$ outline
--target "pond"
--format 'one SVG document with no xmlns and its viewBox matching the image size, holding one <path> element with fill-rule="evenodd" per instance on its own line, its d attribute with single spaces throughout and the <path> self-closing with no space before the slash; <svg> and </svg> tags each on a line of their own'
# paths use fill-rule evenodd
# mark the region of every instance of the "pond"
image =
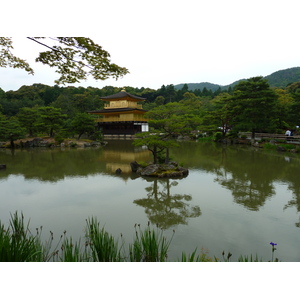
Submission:
<svg viewBox="0 0 300 300">
<path fill-rule="evenodd" d="M 256 255 L 265 262 L 271 259 L 271 242 L 278 243 L 275 255 L 281 261 L 300 261 L 299 243 L 300 239 L 300 183 L 299 178 L 300 154 L 270 152 L 257 148 L 238 146 L 226 146 L 214 143 L 194 142 L 181 142 L 179 147 L 171 150 L 171 158 L 190 170 L 189 175 L 182 179 L 159 179 L 138 177 L 131 172 L 130 165 L 131 161 L 146 162 L 152 161 L 151 153 L 147 149 L 133 147 L 131 141 L 121 140 L 110 140 L 104 148 L 62 149 L 0 150 L 0 164 L 7 164 L 7 170 L 0 170 L 0 222 L 7 224 L 11 214 L 16 211 L 23 212 L 26 220 L 30 220 L 30 228 L 34 229 L 42 225 L 45 236 L 50 230 L 58 237 L 65 231 L 74 239 L 84 238 L 84 230 L 87 218 L 95 216 L 108 232 L 119 238 L 121 233 L 126 241 L 132 242 L 134 234 L 134 225 L 139 223 L 143 229 L 149 222 L 163 228 L 167 237 L 171 237 L 175 230 L 169 253 L 169 260 L 180 258 L 182 252 L 191 253 L 196 249 L 206 252 L 211 257 L 217 256 L 222 262 L 222 251 L 233 253 L 230 261 L 236 261 L 240 255 Z M 123 171 L 119 176 L 114 172 L 119 168 Z"/>
</svg>

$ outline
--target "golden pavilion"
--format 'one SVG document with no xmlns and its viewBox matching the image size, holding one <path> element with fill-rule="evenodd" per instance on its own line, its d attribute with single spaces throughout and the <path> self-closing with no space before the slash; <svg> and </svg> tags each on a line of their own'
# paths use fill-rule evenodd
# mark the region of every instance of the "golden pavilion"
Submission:
<svg viewBox="0 0 300 300">
<path fill-rule="evenodd" d="M 147 111 L 142 108 L 141 102 L 145 101 L 146 98 L 139 97 L 126 92 L 127 91 L 123 90 L 118 93 L 104 97 L 101 97 L 101 100 L 108 102 L 104 104 L 104 109 L 100 110 L 90 111 L 87 113 L 99 115 L 99 117 L 96 121 L 99 127 L 104 135 L 113 135 L 117 134 L 126 135 L 133 135 L 139 132 L 148 131 L 148 124 L 147 119 L 143 116 Z"/>
</svg>

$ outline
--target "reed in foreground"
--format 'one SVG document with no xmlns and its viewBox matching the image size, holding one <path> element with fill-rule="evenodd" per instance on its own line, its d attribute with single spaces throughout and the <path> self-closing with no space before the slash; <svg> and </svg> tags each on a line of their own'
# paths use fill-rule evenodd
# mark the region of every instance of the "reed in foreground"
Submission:
<svg viewBox="0 0 300 300">
<path fill-rule="evenodd" d="M 86 221 L 87 223 L 86 233 L 87 243 L 91 251 L 91 255 L 92 261 L 105 262 L 118 262 L 122 261 L 121 257 L 121 253 L 122 245 L 120 248 L 118 245 L 118 241 L 111 235 L 105 231 L 104 227 L 101 228 L 99 223 L 96 218 L 91 218 Z"/>
<path fill-rule="evenodd" d="M 146 229 L 141 229 L 140 225 L 135 225 L 135 234 L 132 243 L 125 248 L 125 243 L 121 234 L 121 243 L 106 231 L 95 218 L 86 219 L 86 231 L 84 243 L 73 241 L 72 237 L 67 237 L 65 232 L 60 238 L 56 245 L 53 245 L 53 234 L 50 230 L 50 238 L 42 244 L 41 238 L 42 227 L 36 229 L 36 234 L 32 234 L 29 228 L 29 222 L 25 224 L 23 214 L 20 215 L 16 212 L 12 217 L 7 228 L 0 222 L 0 261 L 5 262 L 45 262 L 49 261 L 58 262 L 167 262 L 169 247 L 172 241 L 175 231 L 169 239 L 165 237 L 162 229 L 151 227 L 149 221 Z M 221 261 L 215 257 L 213 259 L 208 256 L 208 252 L 203 249 L 197 255 L 197 248 L 190 255 L 183 252 L 180 258 L 177 262 L 202 262 Z M 259 262 L 258 256 L 251 257 L 245 256 L 240 256 L 238 262 Z M 224 262 L 229 262 L 232 255 L 229 251 L 226 256 L 224 250 L 222 254 Z M 271 242 L 272 250 L 272 257 L 271 261 L 278 261 L 278 257 L 274 259 L 274 255 L 276 243 Z"/>
<path fill-rule="evenodd" d="M 131 262 L 163 262 L 167 261 L 167 255 L 170 244 L 174 235 L 174 230 L 172 236 L 170 240 L 167 240 L 163 235 L 163 231 L 158 229 L 150 229 L 150 224 L 148 221 L 148 225 L 146 229 L 142 230 L 138 224 L 138 227 L 135 223 L 135 238 L 133 244 L 129 246 L 129 257 Z"/>
<path fill-rule="evenodd" d="M 8 228 L 5 228 L 0 220 L 0 261 L 15 262 L 42 261 L 42 257 L 43 248 L 38 235 L 34 235 L 30 232 L 29 227 L 29 221 L 26 225 L 24 222 L 24 217 L 22 213 L 20 217 L 17 212 L 13 215 L 11 215 L 11 219 Z"/>
</svg>

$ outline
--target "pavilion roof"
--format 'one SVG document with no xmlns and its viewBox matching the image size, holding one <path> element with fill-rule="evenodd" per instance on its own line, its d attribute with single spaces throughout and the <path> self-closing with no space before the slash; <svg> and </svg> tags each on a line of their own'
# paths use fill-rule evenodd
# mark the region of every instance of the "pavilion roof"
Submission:
<svg viewBox="0 0 300 300">
<path fill-rule="evenodd" d="M 136 100 L 143 101 L 147 99 L 145 98 L 133 95 L 122 90 L 122 91 L 119 92 L 115 94 L 103 97 L 100 98 L 103 100 L 108 100 L 119 99 L 123 98 L 128 97 L 132 98 Z"/>
</svg>

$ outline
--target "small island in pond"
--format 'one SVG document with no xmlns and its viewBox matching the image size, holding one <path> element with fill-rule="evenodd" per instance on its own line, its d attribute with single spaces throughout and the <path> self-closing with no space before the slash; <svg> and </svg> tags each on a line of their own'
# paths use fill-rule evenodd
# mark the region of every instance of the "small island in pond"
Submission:
<svg viewBox="0 0 300 300">
<path fill-rule="evenodd" d="M 169 163 L 163 164 L 150 164 L 145 167 L 139 164 L 135 161 L 130 164 L 131 166 L 132 172 L 136 173 L 142 176 L 146 176 L 162 178 L 178 178 L 185 177 L 189 174 L 189 170 L 186 168 L 180 167 L 177 162 L 171 161 Z"/>
</svg>

